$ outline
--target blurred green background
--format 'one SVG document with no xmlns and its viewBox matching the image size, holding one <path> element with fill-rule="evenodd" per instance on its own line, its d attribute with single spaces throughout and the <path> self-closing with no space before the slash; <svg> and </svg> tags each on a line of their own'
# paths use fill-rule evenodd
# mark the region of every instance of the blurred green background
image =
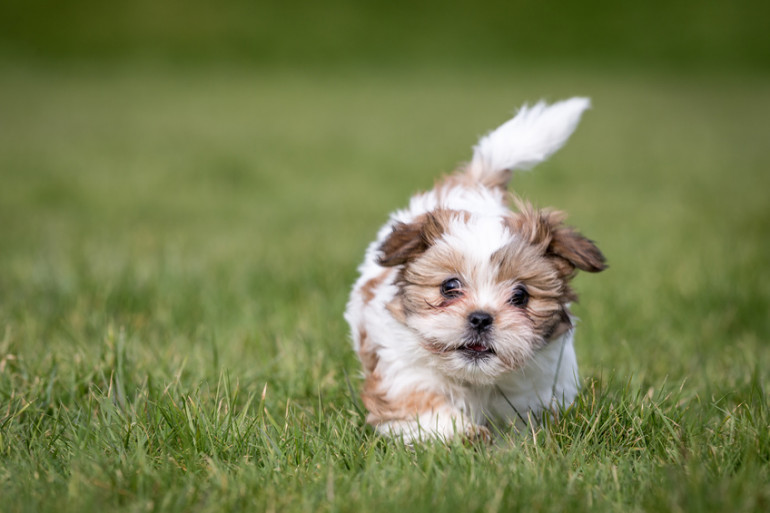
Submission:
<svg viewBox="0 0 770 513">
<path fill-rule="evenodd" d="M 521 0 L 465 2 L 455 0 L 414 2 L 400 0 L 359 2 L 348 0 L 277 2 L 230 0 L 218 2 L 171 0 L 161 2 L 149 0 L 102 2 L 94 0 L 5 0 L 0 12 L 0 48 L 6 57 L 25 59 L 113 61 L 136 59 L 201 65 L 213 62 L 233 62 L 247 66 L 370 66 L 455 66 L 480 65 L 506 68 L 524 65 L 595 65 L 631 69 L 655 67 L 682 69 L 749 69 L 767 71 L 770 66 L 767 21 L 770 10 L 766 2 L 750 1 L 681 0 L 636 2 L 597 1 L 587 2 Z"/>
</svg>

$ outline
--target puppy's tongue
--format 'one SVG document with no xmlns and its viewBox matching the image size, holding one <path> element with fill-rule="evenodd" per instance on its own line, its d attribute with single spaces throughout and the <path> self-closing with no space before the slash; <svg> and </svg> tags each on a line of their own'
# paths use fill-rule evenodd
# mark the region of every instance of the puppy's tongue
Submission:
<svg viewBox="0 0 770 513">
<path fill-rule="evenodd" d="M 481 352 L 485 351 L 488 349 L 486 347 L 480 344 L 475 344 L 471 345 L 467 345 L 468 349 L 470 349 L 474 351 Z"/>
</svg>

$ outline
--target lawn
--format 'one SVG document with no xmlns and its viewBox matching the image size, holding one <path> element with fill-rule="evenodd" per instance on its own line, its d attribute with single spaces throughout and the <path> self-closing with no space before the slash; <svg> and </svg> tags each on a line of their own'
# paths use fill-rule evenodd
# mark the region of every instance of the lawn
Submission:
<svg viewBox="0 0 770 513">
<path fill-rule="evenodd" d="M 171 511 L 766 511 L 770 504 L 770 201 L 770 78 L 759 73 L 647 72 L 537 68 L 515 71 L 432 69 L 392 72 L 350 68 L 339 72 L 261 71 L 241 67 L 61 66 L 4 63 L 0 75 L 0 509 L 10 512 Z M 408 449 L 377 437 L 366 425 L 357 392 L 361 383 L 342 313 L 364 249 L 389 212 L 468 156 L 478 136 L 506 119 L 523 102 L 577 95 L 591 96 L 593 107 L 568 145 L 542 167 L 514 178 L 513 189 L 537 204 L 567 210 L 571 222 L 599 244 L 611 266 L 604 274 L 579 276 L 577 348 L 583 387 L 577 403 L 557 420 L 530 434 L 505 433 L 494 446 L 430 445 Z"/>
</svg>

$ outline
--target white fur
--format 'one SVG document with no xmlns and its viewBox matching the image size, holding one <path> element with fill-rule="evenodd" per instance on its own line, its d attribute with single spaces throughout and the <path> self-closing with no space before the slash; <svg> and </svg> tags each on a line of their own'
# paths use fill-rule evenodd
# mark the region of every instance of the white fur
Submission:
<svg viewBox="0 0 770 513">
<path fill-rule="evenodd" d="M 563 146 L 574 131 L 583 112 L 590 107 L 590 99 L 576 97 L 548 106 L 542 101 L 531 107 L 523 106 L 514 117 L 482 138 L 474 148 L 473 158 L 470 165 L 470 171 L 478 176 L 488 173 L 516 169 L 526 170 L 545 160 Z"/>
<path fill-rule="evenodd" d="M 467 257 L 478 261 L 477 274 L 491 276 L 492 270 L 486 269 L 490 255 L 512 238 L 499 220 L 508 212 L 504 191 L 498 188 L 457 186 L 447 190 L 433 190 L 414 196 L 406 209 L 394 212 L 368 248 L 345 313 L 345 318 L 351 327 L 354 350 L 361 351 L 360 331 L 365 328 L 368 346 L 374 347 L 378 358 L 377 369 L 388 398 L 395 399 L 405 393 L 423 391 L 441 394 L 447 398 L 447 406 L 410 418 L 379 423 L 376 428 L 380 433 L 400 436 L 406 441 L 430 438 L 446 439 L 458 432 L 469 433 L 477 426 L 493 423 L 513 423 L 523 428 L 533 418 L 538 419 L 550 410 L 568 405 L 573 401 L 579 387 L 577 363 L 573 346 L 573 332 L 569 331 L 532 354 L 527 363 L 518 369 L 502 373 L 498 378 L 473 384 L 459 374 L 447 376 L 447 370 L 436 363 L 435 356 L 422 345 L 420 323 L 410 327 L 398 321 L 387 308 L 399 290 L 395 282 L 398 269 L 386 268 L 378 263 L 379 249 L 397 223 L 408 223 L 420 215 L 438 208 L 469 211 L 473 216 L 467 224 L 457 220 L 441 242 L 461 249 Z M 467 171 L 475 177 L 505 169 L 525 169 L 545 159 L 561 147 L 574 130 L 582 113 L 590 104 L 586 98 L 573 98 L 548 107 L 542 102 L 530 108 L 523 107 L 515 117 L 480 140 Z M 374 299 L 365 300 L 362 290 L 371 280 L 378 279 L 384 273 L 390 273 L 374 290 Z M 434 329 L 440 337 L 450 332 L 426 323 L 425 330 Z M 493 292 L 485 291 L 490 296 L 478 300 L 482 302 L 493 302 Z"/>
</svg>

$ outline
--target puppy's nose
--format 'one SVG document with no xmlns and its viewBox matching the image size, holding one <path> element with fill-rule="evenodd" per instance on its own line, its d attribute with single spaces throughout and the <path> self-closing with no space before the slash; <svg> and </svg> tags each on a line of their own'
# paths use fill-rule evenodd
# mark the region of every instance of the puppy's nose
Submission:
<svg viewBox="0 0 770 513">
<path fill-rule="evenodd" d="M 493 316 L 486 312 L 482 311 L 475 311 L 468 316 L 468 320 L 471 327 L 478 332 L 482 332 L 488 330 L 491 326 L 493 322 Z"/>
</svg>

